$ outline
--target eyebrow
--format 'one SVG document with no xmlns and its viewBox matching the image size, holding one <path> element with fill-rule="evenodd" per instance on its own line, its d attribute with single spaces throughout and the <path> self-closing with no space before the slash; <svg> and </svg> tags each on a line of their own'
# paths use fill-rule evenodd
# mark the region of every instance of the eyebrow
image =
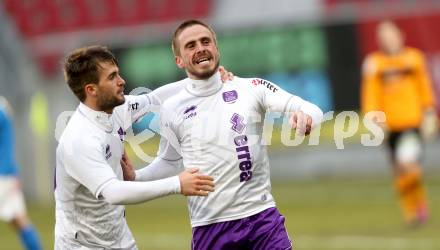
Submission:
<svg viewBox="0 0 440 250">
<path fill-rule="evenodd" d="M 211 41 L 213 41 L 213 39 L 209 36 L 204 36 L 193 40 L 191 40 L 186 43 L 185 43 L 184 47 L 188 46 L 189 44 L 194 43 L 198 40 L 203 40 L 207 39 Z"/>
<path fill-rule="evenodd" d="M 192 40 L 188 41 L 187 43 L 185 43 L 184 47 L 188 47 L 187 46 L 196 42 L 196 40 Z"/>
</svg>

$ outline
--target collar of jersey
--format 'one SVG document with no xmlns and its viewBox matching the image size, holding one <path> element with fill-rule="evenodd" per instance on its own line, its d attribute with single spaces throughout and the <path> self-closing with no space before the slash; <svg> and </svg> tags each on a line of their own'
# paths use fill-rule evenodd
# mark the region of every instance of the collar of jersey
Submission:
<svg viewBox="0 0 440 250">
<path fill-rule="evenodd" d="M 209 78 L 205 80 L 196 80 L 188 78 L 187 77 L 187 81 L 186 88 L 189 93 L 196 96 L 209 96 L 214 94 L 220 90 L 222 88 L 222 84 L 219 71 Z"/>
<path fill-rule="evenodd" d="M 108 114 L 102 111 L 97 111 L 92 109 L 86 105 L 81 102 L 79 105 L 78 109 L 81 114 L 82 114 L 89 120 L 100 128 L 104 130 L 105 132 L 109 133 L 113 131 L 113 123 L 111 118 L 111 114 Z"/>
</svg>

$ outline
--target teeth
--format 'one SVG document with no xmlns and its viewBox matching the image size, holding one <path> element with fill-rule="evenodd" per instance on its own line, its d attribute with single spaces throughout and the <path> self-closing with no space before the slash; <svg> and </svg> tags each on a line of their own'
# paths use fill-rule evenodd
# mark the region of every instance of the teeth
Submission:
<svg viewBox="0 0 440 250">
<path fill-rule="evenodd" d="M 209 59 L 207 58 L 203 58 L 198 60 L 197 61 L 198 64 L 205 61 L 209 61 Z"/>
</svg>

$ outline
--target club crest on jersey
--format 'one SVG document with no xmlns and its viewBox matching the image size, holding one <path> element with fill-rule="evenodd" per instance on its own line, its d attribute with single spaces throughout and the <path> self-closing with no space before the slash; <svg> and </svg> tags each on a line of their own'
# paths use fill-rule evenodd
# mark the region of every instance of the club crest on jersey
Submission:
<svg viewBox="0 0 440 250">
<path fill-rule="evenodd" d="M 108 143 L 105 148 L 105 157 L 107 161 L 112 155 L 111 151 L 110 150 L 110 146 Z"/>
<path fill-rule="evenodd" d="M 238 93 L 234 90 L 230 91 L 224 92 L 222 94 L 223 100 L 227 103 L 231 103 L 235 102 L 238 98 Z"/>
<path fill-rule="evenodd" d="M 195 111 L 197 107 L 196 105 L 192 105 L 192 106 L 186 108 L 183 113 L 184 114 L 184 118 L 185 120 L 195 116 L 197 115 L 196 111 Z"/>
<path fill-rule="evenodd" d="M 278 89 L 274 84 L 273 84 L 268 81 L 261 79 L 254 79 L 253 78 L 252 83 L 255 86 L 262 85 L 266 87 L 268 89 L 274 93 L 279 90 Z"/>
</svg>

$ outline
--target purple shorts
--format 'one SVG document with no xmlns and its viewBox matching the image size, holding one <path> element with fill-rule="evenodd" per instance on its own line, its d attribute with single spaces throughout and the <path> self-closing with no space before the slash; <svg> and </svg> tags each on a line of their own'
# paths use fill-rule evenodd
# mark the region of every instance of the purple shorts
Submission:
<svg viewBox="0 0 440 250">
<path fill-rule="evenodd" d="M 212 224 L 193 228 L 192 250 L 288 250 L 292 249 L 292 243 L 289 238 L 284 223 L 285 219 L 276 208 L 269 208 L 257 214 L 242 219 Z"/>
</svg>

